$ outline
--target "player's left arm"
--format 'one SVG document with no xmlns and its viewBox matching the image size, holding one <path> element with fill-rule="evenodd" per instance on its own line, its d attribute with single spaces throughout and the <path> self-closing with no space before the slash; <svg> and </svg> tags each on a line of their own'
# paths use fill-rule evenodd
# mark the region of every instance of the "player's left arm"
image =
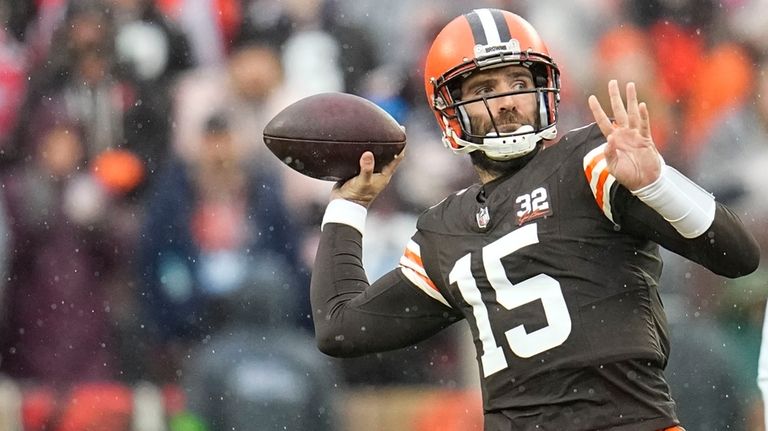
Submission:
<svg viewBox="0 0 768 431">
<path fill-rule="evenodd" d="M 703 266 L 720 275 L 733 278 L 749 274 L 756 270 L 760 259 L 760 250 L 754 238 L 745 228 L 737 216 L 730 209 L 716 201 L 712 221 L 701 225 L 702 233 L 698 236 L 687 238 L 657 211 L 632 195 L 625 188 L 617 188 L 615 198 L 618 207 L 614 210 L 619 214 L 620 220 L 617 220 L 623 231 L 637 237 L 649 239 L 669 250 L 687 258 Z"/>
<path fill-rule="evenodd" d="M 716 202 L 713 196 L 674 169 L 665 164 L 652 139 L 647 106 L 643 103 L 638 103 L 634 83 L 626 84 L 627 103 L 625 108 L 616 80 L 609 81 L 609 93 L 615 121 L 610 120 L 595 97 L 590 95 L 589 104 L 596 121 L 607 140 L 603 149 L 607 170 L 614 179 L 635 197 L 626 199 L 622 227 L 627 231 L 653 240 L 666 248 L 705 266 L 714 272 L 725 276 L 734 277 L 745 275 L 754 271 L 759 263 L 760 252 L 755 240 L 746 230 L 738 217 L 722 204 Z"/>
</svg>

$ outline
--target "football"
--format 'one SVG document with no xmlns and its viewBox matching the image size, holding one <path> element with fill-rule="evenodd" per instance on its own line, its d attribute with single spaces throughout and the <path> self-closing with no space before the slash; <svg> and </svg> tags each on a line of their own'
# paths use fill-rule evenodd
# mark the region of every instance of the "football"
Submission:
<svg viewBox="0 0 768 431">
<path fill-rule="evenodd" d="M 300 100 L 288 106 L 272 118 L 264 128 L 263 136 L 266 147 L 281 161 L 303 175 L 323 180 L 337 181 L 351 178 L 359 173 L 359 158 L 366 151 L 371 151 L 375 158 L 375 172 L 379 172 L 402 151 L 406 144 L 406 135 L 403 127 L 383 109 L 367 99 L 347 93 L 332 92 L 313 95 Z"/>
</svg>

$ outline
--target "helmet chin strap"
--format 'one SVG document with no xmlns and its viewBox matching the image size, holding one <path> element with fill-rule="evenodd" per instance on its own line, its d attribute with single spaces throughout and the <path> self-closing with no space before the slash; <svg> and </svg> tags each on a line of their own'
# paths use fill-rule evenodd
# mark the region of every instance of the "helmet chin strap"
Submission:
<svg viewBox="0 0 768 431">
<path fill-rule="evenodd" d="M 499 136 L 494 132 L 488 133 L 482 141 L 482 145 L 461 139 L 454 133 L 450 127 L 446 127 L 445 131 L 446 135 L 443 139 L 444 144 L 454 152 L 464 154 L 478 150 L 484 152 L 489 159 L 502 161 L 514 159 L 526 155 L 535 149 L 538 142 L 543 139 L 554 139 L 557 134 L 555 125 L 553 125 L 537 133 L 534 132 L 534 128 L 530 125 L 523 125 L 512 133 Z M 452 135 L 455 141 L 460 142 L 463 146 L 458 149 L 451 147 L 450 142 L 447 138 Z"/>
</svg>

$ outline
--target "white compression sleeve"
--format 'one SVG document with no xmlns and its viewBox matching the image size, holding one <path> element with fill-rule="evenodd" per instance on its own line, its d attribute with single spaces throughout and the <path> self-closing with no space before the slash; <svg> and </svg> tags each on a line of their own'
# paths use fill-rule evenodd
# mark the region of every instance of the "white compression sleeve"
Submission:
<svg viewBox="0 0 768 431">
<path fill-rule="evenodd" d="M 715 216 L 716 204 L 713 196 L 675 169 L 666 165 L 662 163 L 661 176 L 651 184 L 631 192 L 638 198 L 661 215 L 684 237 L 690 239 L 700 236 L 711 226 Z"/>
<path fill-rule="evenodd" d="M 367 209 L 363 206 L 347 200 L 341 199 L 333 199 L 327 206 L 322 222 L 321 229 L 328 223 L 338 223 L 348 225 L 356 229 L 362 234 L 364 233 L 365 222 L 367 213 Z"/>
</svg>

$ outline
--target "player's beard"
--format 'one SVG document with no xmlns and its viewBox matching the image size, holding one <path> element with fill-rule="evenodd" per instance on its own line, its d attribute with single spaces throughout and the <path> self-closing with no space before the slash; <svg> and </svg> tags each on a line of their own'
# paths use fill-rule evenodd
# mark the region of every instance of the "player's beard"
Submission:
<svg viewBox="0 0 768 431">
<path fill-rule="evenodd" d="M 507 160 L 495 160 L 490 158 L 481 150 L 476 150 L 470 153 L 471 160 L 473 165 L 482 170 L 497 178 L 514 174 L 524 167 L 539 151 L 542 145 L 542 141 L 539 141 L 533 151 L 523 156 Z"/>
<path fill-rule="evenodd" d="M 541 147 L 541 141 L 539 141 L 533 151 L 529 153 L 519 157 L 507 160 L 497 160 L 489 158 L 482 150 L 476 150 L 470 153 L 471 160 L 474 166 L 487 172 L 495 177 L 507 176 L 515 173 L 521 169 L 537 154 Z M 535 128 L 535 124 L 533 120 L 524 118 L 522 115 L 513 111 L 508 111 L 493 120 L 501 133 L 510 133 L 524 125 L 531 125 Z M 471 121 L 473 135 L 477 135 L 484 136 L 495 130 L 488 114 L 478 118 L 473 118 Z"/>
<path fill-rule="evenodd" d="M 477 136 L 486 136 L 488 133 L 495 132 L 497 127 L 499 133 L 509 133 L 513 132 L 523 125 L 532 125 L 535 129 L 535 123 L 532 118 L 528 118 L 514 111 L 505 111 L 491 121 L 490 116 L 486 114 L 471 118 L 470 122 L 471 128 L 471 134 Z M 496 128 L 493 127 L 495 123 Z"/>
</svg>

